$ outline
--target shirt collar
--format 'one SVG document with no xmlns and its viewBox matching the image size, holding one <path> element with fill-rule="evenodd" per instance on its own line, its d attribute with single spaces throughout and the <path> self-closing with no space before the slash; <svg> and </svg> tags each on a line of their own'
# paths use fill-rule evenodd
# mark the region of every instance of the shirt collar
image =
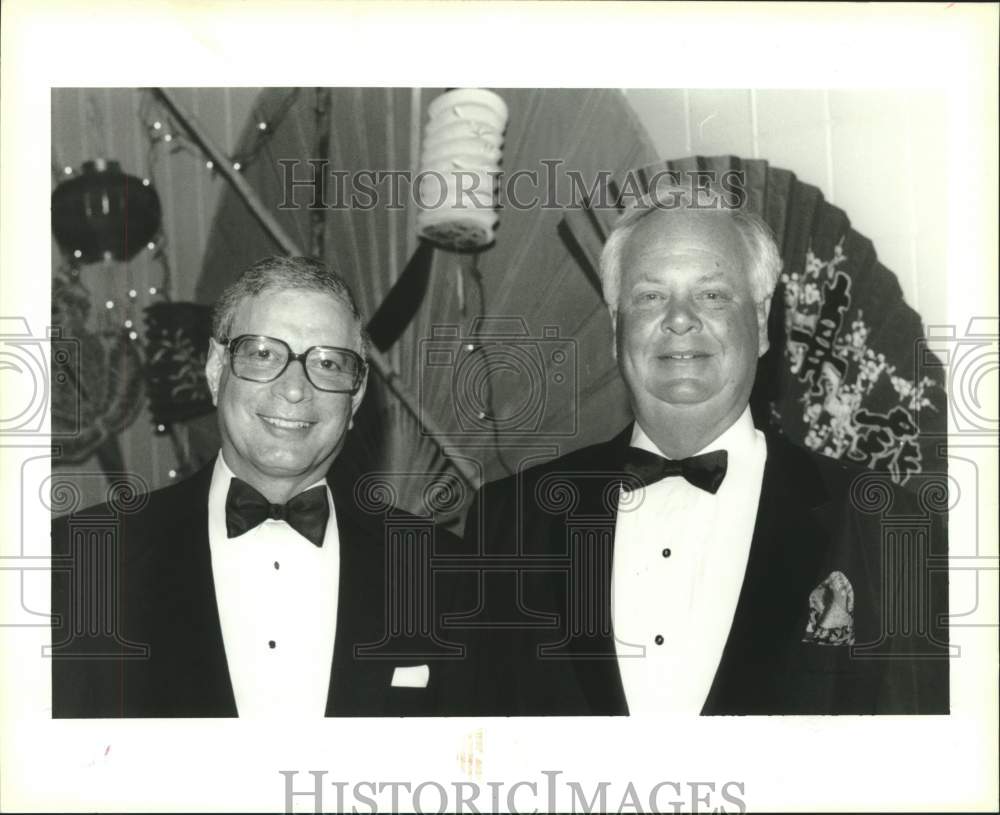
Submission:
<svg viewBox="0 0 1000 815">
<path fill-rule="evenodd" d="M 738 419 L 720 435 L 694 454 L 696 455 L 720 449 L 728 450 L 731 458 L 753 445 L 755 437 L 755 429 L 749 404 Z M 631 446 L 668 458 L 647 435 L 636 420 L 633 428 Z"/>
</svg>

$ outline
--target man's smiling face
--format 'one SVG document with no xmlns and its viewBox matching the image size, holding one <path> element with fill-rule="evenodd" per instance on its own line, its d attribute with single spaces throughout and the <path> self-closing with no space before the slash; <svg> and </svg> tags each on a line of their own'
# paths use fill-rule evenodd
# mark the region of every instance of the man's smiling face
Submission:
<svg viewBox="0 0 1000 815">
<path fill-rule="evenodd" d="M 352 418 L 364 395 L 364 383 L 356 395 L 318 391 L 307 379 L 301 363 L 293 360 L 278 379 L 267 383 L 248 382 L 233 375 L 226 350 L 213 340 L 205 372 L 218 412 L 223 457 L 236 476 L 251 484 L 273 502 L 282 502 L 324 477 L 343 445 Z M 265 291 L 242 302 L 235 315 L 229 338 L 247 334 L 262 335 L 284 340 L 296 354 L 316 345 L 335 346 L 362 352 L 359 327 L 347 306 L 330 294 L 302 289 Z"/>
<path fill-rule="evenodd" d="M 672 417 L 696 418 L 699 425 L 723 432 L 745 410 L 754 381 L 757 358 L 767 350 L 766 326 L 769 297 L 756 304 L 748 275 L 742 238 L 730 217 L 720 212 L 653 212 L 639 222 L 625 244 L 621 259 L 622 277 L 615 321 L 617 358 L 641 424 Z"/>
</svg>

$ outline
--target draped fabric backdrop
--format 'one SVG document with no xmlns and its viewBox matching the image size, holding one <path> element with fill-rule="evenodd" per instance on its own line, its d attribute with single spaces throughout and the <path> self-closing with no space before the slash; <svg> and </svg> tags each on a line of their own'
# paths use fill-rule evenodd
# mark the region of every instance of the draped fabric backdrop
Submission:
<svg viewBox="0 0 1000 815">
<path fill-rule="evenodd" d="M 560 233 L 562 207 L 521 209 L 508 205 L 502 209 L 496 243 L 476 257 L 435 250 L 428 291 L 412 323 L 387 355 L 403 383 L 449 436 L 444 440 L 450 453 L 474 460 L 481 479 L 493 479 L 516 469 L 525 460 L 550 457 L 607 437 L 628 420 L 625 396 L 612 359 L 610 322 L 602 300 Z M 298 209 L 276 210 L 283 196 L 280 159 L 329 158 L 329 168 L 354 173 L 365 170 L 419 170 L 419 141 L 426 104 L 444 89 L 323 89 L 329 99 L 328 129 L 317 130 L 317 97 L 307 91 L 270 144 L 270 155 L 248 171 L 246 177 L 305 251 L 319 253 L 350 282 L 369 317 L 377 308 L 417 246 L 412 199 L 404 185 L 404 207 L 308 209 L 312 191 L 297 189 Z M 518 189 L 522 197 L 556 195 L 568 202 L 571 186 L 566 172 L 577 171 L 589 186 L 601 170 L 617 175 L 655 159 L 651 146 L 619 90 L 499 89 L 510 111 L 502 164 L 507 175 L 521 169 L 539 172 L 539 186 L 527 182 Z M 401 506 L 419 509 L 431 475 L 455 470 L 418 422 L 372 375 L 367 397 L 348 446 L 336 466 L 392 473 Z M 217 210 L 196 297 L 209 303 L 249 262 L 276 250 L 235 194 L 226 192 Z M 454 381 L 463 358 L 457 352 L 455 365 L 428 366 L 426 354 L 433 327 L 457 326 L 453 348 L 459 353 L 481 314 L 510 318 L 504 328 L 522 321 L 526 335 L 505 345 L 515 347 L 514 370 L 494 366 L 484 381 Z M 484 400 L 495 416 L 509 418 L 502 437 L 464 420 Z M 211 425 L 200 422 L 198 449 L 214 449 Z M 558 161 L 556 190 L 547 189 L 543 161 Z M 283 90 L 264 91 L 260 108 L 279 103 Z M 296 168 L 297 178 L 311 177 L 313 168 L 303 162 Z M 559 350 L 567 356 L 554 365 L 550 357 Z M 466 308 L 460 306 L 459 275 Z M 256 137 L 250 123 L 244 138 Z M 552 381 L 561 370 L 565 380 Z"/>
<path fill-rule="evenodd" d="M 859 437 L 843 435 L 845 411 L 858 405 L 814 393 L 805 405 L 798 390 L 771 391 L 797 361 L 785 358 L 786 308 L 793 308 L 796 331 L 813 331 L 824 317 L 813 308 L 842 269 L 853 275 L 853 302 L 845 316 L 843 338 L 857 334 L 855 323 L 863 317 L 866 332 L 854 350 L 856 367 L 850 371 L 827 358 L 823 388 L 873 363 L 888 400 L 874 406 L 888 424 L 893 398 L 922 406 L 923 393 L 906 392 L 906 378 L 918 382 L 913 363 L 922 329 L 919 316 L 903 302 L 896 276 L 877 262 L 871 242 L 853 231 L 844 213 L 827 204 L 818 190 L 764 161 L 658 155 L 624 92 L 610 89 L 497 89 L 510 111 L 501 165 L 509 181 L 517 171 L 535 174 L 514 188 L 520 199 L 538 197 L 534 206 L 518 207 L 504 190 L 496 243 L 477 255 L 434 250 L 426 289 L 404 331 L 384 356 L 417 408 L 416 416 L 372 372 L 367 395 L 337 466 L 352 478 L 379 472 L 392 486 L 396 503 L 415 512 L 430 507 L 439 517 L 459 524 L 472 486 L 453 463 L 463 459 L 478 483 L 609 437 L 629 421 L 626 396 L 613 360 L 610 322 L 595 281 L 596 258 L 615 209 L 572 209 L 602 173 L 622 184 L 628 172 L 650 166 L 740 168 L 748 173 L 752 206 L 767 217 L 782 244 L 787 273 L 772 316 L 773 349 L 762 363 L 755 415 L 760 425 L 779 420 L 797 438 L 820 427 L 841 456 Z M 233 156 L 245 157 L 241 174 L 303 252 L 323 257 L 351 284 L 368 318 L 375 313 L 417 250 L 415 190 L 404 180 L 393 203 L 388 182 L 376 183 L 374 173 L 401 172 L 412 178 L 420 169 L 421 137 L 428 103 L 444 89 L 386 88 L 188 89 L 171 92 Z M 128 264 L 97 264 L 80 271 L 91 297 L 91 326 L 114 328 L 128 318 L 141 325 L 143 309 L 161 298 L 147 293 L 150 282 L 168 290 L 175 300 L 210 304 L 241 271 L 261 257 L 281 251 L 199 151 L 164 144 L 152 151 L 147 137 L 177 126 L 144 90 L 62 90 L 53 95 L 53 184 L 64 167 L 98 156 L 120 159 L 125 172 L 150 177 L 164 201 L 163 241 Z M 175 452 L 144 413 L 121 437 L 125 469 L 137 471 L 154 488 L 168 483 Z M 219 449 L 214 413 L 180 425 L 183 450 L 196 467 Z M 91 463 L 59 469 L 90 498 L 103 498 L 104 478 Z M 314 190 L 300 183 L 286 202 L 286 178 L 310 179 L 318 166 L 327 175 L 318 206 L 311 207 Z M 928 387 L 931 412 L 944 426 L 941 374 Z M 375 187 L 374 198 L 361 190 L 351 205 L 351 183 L 341 190 L 333 173 Z M 893 346 L 895 368 L 879 365 L 877 354 Z M 835 247 L 845 235 L 848 264 L 840 269 Z M 445 432 L 436 439 L 428 435 L 422 418 Z M 865 435 L 869 460 L 880 453 Z M 905 436 L 912 424 L 894 422 Z M 65 265 L 54 253 L 53 269 Z M 892 469 L 883 455 L 877 466 Z M 925 462 L 936 456 L 925 446 Z"/>
</svg>

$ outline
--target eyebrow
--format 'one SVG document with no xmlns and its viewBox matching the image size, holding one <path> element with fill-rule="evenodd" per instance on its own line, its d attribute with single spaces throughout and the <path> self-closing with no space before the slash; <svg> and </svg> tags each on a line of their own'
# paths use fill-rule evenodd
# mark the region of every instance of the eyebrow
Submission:
<svg viewBox="0 0 1000 815">
<path fill-rule="evenodd" d="M 709 283 L 721 280 L 728 283 L 726 276 L 722 271 L 714 271 L 700 275 L 695 281 L 695 284 Z M 654 277 L 644 273 L 639 279 L 635 281 L 635 285 L 646 283 L 659 284 L 663 282 Z"/>
<path fill-rule="evenodd" d="M 715 271 L 701 275 L 696 281 L 696 283 L 700 283 L 713 282 L 720 279 L 726 280 L 723 271 Z"/>
</svg>

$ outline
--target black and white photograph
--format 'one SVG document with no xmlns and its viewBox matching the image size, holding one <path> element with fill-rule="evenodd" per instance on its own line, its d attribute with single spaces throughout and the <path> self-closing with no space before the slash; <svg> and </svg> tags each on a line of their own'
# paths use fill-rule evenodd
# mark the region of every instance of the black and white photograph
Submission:
<svg viewBox="0 0 1000 815">
<path fill-rule="evenodd" d="M 811 808 L 989 810 L 997 804 L 997 381 L 998 377 L 996 7 L 908 6 L 852 6 L 700 5 L 509 3 L 296 4 L 288 20 L 271 8 L 224 3 L 84 18 L 81 5 L 52 3 L 48 14 L 14 3 L 17 29 L 52 57 L 48 67 L 5 34 L 4 101 L 3 264 L 4 654 L 3 796 L 15 811 L 107 811 L 736 812 Z M 470 47 L 432 55 L 435 42 L 482 42 L 485 65 Z"/>
</svg>

